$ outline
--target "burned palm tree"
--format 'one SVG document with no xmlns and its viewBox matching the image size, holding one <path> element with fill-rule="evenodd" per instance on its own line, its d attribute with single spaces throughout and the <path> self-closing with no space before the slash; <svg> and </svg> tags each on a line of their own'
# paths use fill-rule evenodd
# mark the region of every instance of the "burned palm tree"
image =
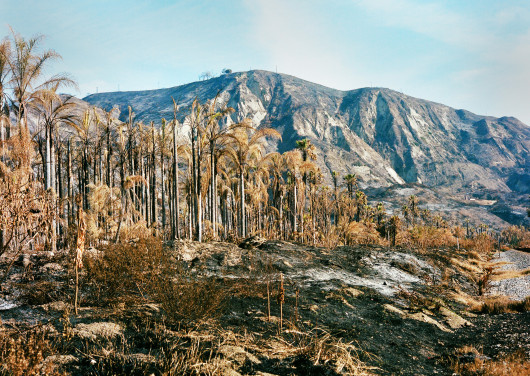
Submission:
<svg viewBox="0 0 530 376">
<path fill-rule="evenodd" d="M 236 167 L 239 183 L 239 207 L 240 215 L 239 222 L 240 236 L 247 237 L 247 224 L 245 204 L 245 175 L 248 169 L 250 160 L 254 158 L 260 159 L 264 153 L 264 147 L 263 140 L 266 136 L 280 139 L 281 135 L 275 130 L 271 128 L 262 128 L 254 132 L 250 126 L 236 128 L 230 135 L 232 139 L 231 146 L 227 154 Z M 244 122 L 250 122 L 247 118 Z"/>
<path fill-rule="evenodd" d="M 29 104 L 35 100 L 39 91 L 52 87 L 65 86 L 75 86 L 75 82 L 65 74 L 58 74 L 46 79 L 42 77 L 45 66 L 50 62 L 62 58 L 59 54 L 53 50 L 47 50 L 41 53 L 37 52 L 44 37 L 41 35 L 25 40 L 22 36 L 11 29 L 12 37 L 12 47 L 11 58 L 6 61 L 8 65 L 11 73 L 9 84 L 13 93 L 12 103 L 17 119 L 18 124 L 28 127 L 27 120 L 27 113 Z"/>
</svg>

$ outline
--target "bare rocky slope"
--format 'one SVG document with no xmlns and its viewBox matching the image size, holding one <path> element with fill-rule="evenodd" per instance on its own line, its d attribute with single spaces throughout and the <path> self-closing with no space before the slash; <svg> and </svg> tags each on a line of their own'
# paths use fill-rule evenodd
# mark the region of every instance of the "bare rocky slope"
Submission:
<svg viewBox="0 0 530 376">
<path fill-rule="evenodd" d="M 172 97 L 186 107 L 196 98 L 204 102 L 217 94 L 236 110 L 232 120 L 237 121 L 247 117 L 253 120 L 255 126 L 270 126 L 281 132 L 283 139 L 278 145 L 270 145 L 271 149 L 283 151 L 293 148 L 295 140 L 307 138 L 317 147 L 319 165 L 329 182 L 331 171 L 337 171 L 341 176 L 350 173 L 357 173 L 362 188 L 375 187 L 387 187 L 397 184 L 417 183 L 432 188 L 444 189 L 464 195 L 470 193 L 484 199 L 489 194 L 514 196 L 530 193 L 530 127 L 512 117 L 497 118 L 477 115 L 467 111 L 416 98 L 386 88 L 365 88 L 349 91 L 335 90 L 290 76 L 264 71 L 248 71 L 229 74 L 207 80 L 165 89 L 131 92 L 118 92 L 94 94 L 83 99 L 89 103 L 107 109 L 117 104 L 122 110 L 122 117 L 127 115 L 125 110 L 130 104 L 138 120 L 159 123 L 161 118 L 173 118 Z M 509 209 L 505 217 L 514 211 Z"/>
</svg>

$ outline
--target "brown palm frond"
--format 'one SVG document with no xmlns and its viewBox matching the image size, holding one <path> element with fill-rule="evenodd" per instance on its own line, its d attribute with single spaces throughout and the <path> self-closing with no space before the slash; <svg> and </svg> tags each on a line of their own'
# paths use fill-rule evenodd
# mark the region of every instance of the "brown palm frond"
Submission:
<svg viewBox="0 0 530 376">
<path fill-rule="evenodd" d="M 315 173 L 319 172 L 319 168 L 318 167 L 315 163 L 310 161 L 306 161 L 301 164 L 300 167 L 299 166 L 301 172 L 307 172 L 307 173 L 311 172 Z"/>
<path fill-rule="evenodd" d="M 249 142 L 249 144 L 253 144 L 257 142 L 257 140 L 262 139 L 260 138 L 266 137 L 275 138 L 280 140 L 282 139 L 281 135 L 276 129 L 270 128 L 261 128 L 256 131 L 252 137 Z"/>
<path fill-rule="evenodd" d="M 126 177 L 124 187 L 125 189 L 129 189 L 138 184 L 142 184 L 146 186 L 147 186 L 147 182 L 143 176 L 139 175 L 131 175 Z"/>
</svg>

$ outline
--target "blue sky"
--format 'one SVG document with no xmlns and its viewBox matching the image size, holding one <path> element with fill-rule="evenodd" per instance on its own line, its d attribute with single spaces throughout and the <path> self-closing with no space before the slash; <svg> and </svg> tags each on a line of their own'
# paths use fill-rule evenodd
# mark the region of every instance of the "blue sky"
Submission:
<svg viewBox="0 0 530 376">
<path fill-rule="evenodd" d="M 368 86 L 388 87 L 415 96 L 486 115 L 515 116 L 530 125 L 530 2 L 526 0 L 286 0 L 157 0 L 145 1 L 123 0 L 45 0 L 0 0 L 0 35 L 9 35 L 8 24 L 25 37 L 45 34 L 44 48 L 53 48 L 64 58 L 49 69 L 49 73 L 68 72 L 78 81 L 80 89 L 76 94 L 81 97 L 94 92 L 153 89 L 196 81 L 202 72 L 210 71 L 217 75 L 225 67 L 237 71 L 253 69 L 276 70 L 328 86 L 345 90 Z"/>
</svg>

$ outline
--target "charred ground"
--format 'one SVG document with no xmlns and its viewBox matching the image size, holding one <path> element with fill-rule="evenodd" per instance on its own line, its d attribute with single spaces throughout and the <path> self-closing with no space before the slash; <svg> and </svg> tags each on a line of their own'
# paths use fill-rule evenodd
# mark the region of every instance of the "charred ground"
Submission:
<svg viewBox="0 0 530 376">
<path fill-rule="evenodd" d="M 62 372 L 69 374 L 164 374 L 281 375 L 392 374 L 413 375 L 452 374 L 456 364 L 500 358 L 518 351 L 527 357 L 530 351 L 529 312 L 484 314 L 482 298 L 478 296 L 480 272 L 476 267 L 486 257 L 473 251 L 446 249 L 417 250 L 376 246 L 346 246 L 328 249 L 280 241 L 255 242 L 247 250 L 232 244 L 183 242 L 174 247 L 164 246 L 153 240 L 89 251 L 81 281 L 81 307 L 77 316 L 72 308 L 73 274 L 69 255 L 64 252 L 53 257 L 33 255 L 25 266 L 17 262 L 3 285 L 3 295 L 1 357 L 34 365 L 35 373 Z M 280 306 L 277 301 L 281 278 L 284 282 L 283 327 L 279 330 Z M 20 338 L 28 344 L 22 359 L 13 353 Z M 465 346 L 473 346 L 480 354 L 461 352 Z M 270 298 L 270 318 L 267 307 L 267 285 Z M 40 348 L 31 353 L 31 343 Z"/>
</svg>

